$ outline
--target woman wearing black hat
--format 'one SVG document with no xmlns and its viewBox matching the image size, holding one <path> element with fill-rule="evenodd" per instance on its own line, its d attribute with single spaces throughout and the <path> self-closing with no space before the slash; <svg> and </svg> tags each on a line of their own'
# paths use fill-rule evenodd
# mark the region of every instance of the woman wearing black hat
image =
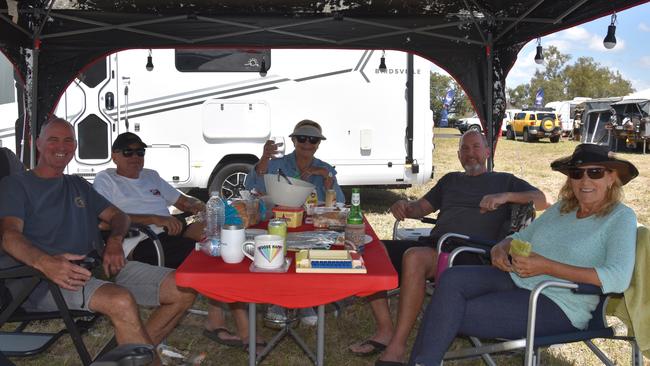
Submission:
<svg viewBox="0 0 650 366">
<path fill-rule="evenodd" d="M 628 287 L 633 271 L 636 240 L 636 217 L 633 211 L 621 202 L 623 192 L 622 187 L 638 175 L 638 171 L 630 162 L 613 157 L 605 147 L 589 144 L 577 145 L 572 155 L 552 162 L 551 168 L 566 175 L 567 179 L 559 194 L 559 201 L 548 209 L 528 227 L 495 245 L 491 251 L 492 266 L 465 266 L 453 267 L 442 276 L 426 312 L 411 355 L 410 364 L 439 365 L 446 350 L 459 333 L 482 338 L 523 338 L 526 332 L 529 297 L 532 289 L 542 281 L 556 279 L 597 285 L 604 293 L 624 291 Z M 540 336 L 586 328 L 599 299 L 597 295 L 576 295 L 566 289 L 548 288 L 538 300 L 538 319 L 544 319 L 536 323 L 536 335 Z M 532 251 L 529 256 L 511 255 L 512 261 L 508 257 L 513 238 L 532 243 Z"/>
</svg>

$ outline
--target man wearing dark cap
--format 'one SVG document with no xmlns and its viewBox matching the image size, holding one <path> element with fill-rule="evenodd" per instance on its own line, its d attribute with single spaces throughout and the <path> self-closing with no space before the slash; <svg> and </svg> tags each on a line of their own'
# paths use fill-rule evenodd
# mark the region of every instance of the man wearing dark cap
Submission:
<svg viewBox="0 0 650 366">
<path fill-rule="evenodd" d="M 160 232 L 159 236 L 165 255 L 165 267 L 177 268 L 195 248 L 195 243 L 203 237 L 204 222 L 187 225 L 169 213 L 168 207 L 173 206 L 182 211 L 195 214 L 205 210 L 205 204 L 196 198 L 184 195 L 163 179 L 156 171 L 144 168 L 144 159 L 147 145 L 135 133 L 125 132 L 117 137 L 112 146 L 112 159 L 117 167 L 107 169 L 97 174 L 94 181 L 94 188 L 107 199 L 130 216 L 132 223 L 143 224 L 153 226 L 154 231 Z M 239 345 L 248 337 L 247 316 L 244 305 L 235 303 L 231 308 L 239 329 L 239 337 L 231 333 L 224 326 L 225 321 L 222 310 L 217 306 L 209 306 L 205 335 L 217 342 L 230 346 Z M 147 263 L 155 263 L 157 258 L 153 245 L 146 242 L 138 245 L 133 252 L 133 259 Z"/>
</svg>

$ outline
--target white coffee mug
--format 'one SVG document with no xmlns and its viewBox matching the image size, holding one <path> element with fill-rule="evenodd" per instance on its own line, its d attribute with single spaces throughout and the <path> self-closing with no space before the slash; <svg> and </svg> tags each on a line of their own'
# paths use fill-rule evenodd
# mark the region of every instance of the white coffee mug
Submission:
<svg viewBox="0 0 650 366">
<path fill-rule="evenodd" d="M 244 259 L 244 255 L 241 249 L 246 238 L 245 231 L 242 225 L 225 225 L 221 231 L 221 246 L 220 250 L 222 259 L 226 263 L 234 264 L 239 263 Z"/>
<path fill-rule="evenodd" d="M 281 268 L 284 264 L 284 241 L 282 237 L 278 235 L 256 235 L 253 241 L 245 241 L 241 248 L 242 253 L 253 261 L 254 265 L 259 268 L 266 269 L 276 269 Z"/>
</svg>

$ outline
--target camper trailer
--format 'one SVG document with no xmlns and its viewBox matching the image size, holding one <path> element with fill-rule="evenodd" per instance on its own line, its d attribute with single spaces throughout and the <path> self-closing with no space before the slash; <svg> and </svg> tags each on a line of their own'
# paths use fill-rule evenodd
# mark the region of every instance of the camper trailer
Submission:
<svg viewBox="0 0 650 366">
<path fill-rule="evenodd" d="M 294 149 L 288 137 L 297 121 L 311 119 L 321 124 L 327 139 L 320 146 L 316 156 L 335 166 L 340 185 L 407 186 L 425 183 L 432 176 L 432 113 L 429 106 L 429 84 L 430 62 L 422 58 L 395 51 L 386 51 L 384 55 L 387 68 L 384 73 L 378 69 L 383 52 L 368 50 L 308 50 L 286 49 L 260 50 L 194 49 L 137 50 L 119 51 L 101 59 L 86 69 L 68 88 L 60 100 L 55 113 L 74 124 L 79 144 L 75 157 L 68 167 L 68 173 L 80 175 L 91 181 L 98 172 L 112 166 L 110 146 L 117 135 L 126 131 L 137 133 L 148 145 L 146 167 L 158 170 L 163 178 L 179 188 L 205 188 L 222 191 L 225 196 L 236 195 L 243 185 L 246 174 L 261 154 L 264 142 L 271 138 L 285 140 L 285 154 Z M 408 89 L 409 75 L 412 75 L 412 95 Z"/>
<path fill-rule="evenodd" d="M 545 105 L 546 108 L 553 108 L 558 116 L 561 123 L 563 135 L 568 136 L 573 132 L 575 121 L 575 107 L 585 101 L 591 99 L 584 97 L 575 97 L 574 99 L 565 101 L 558 101 L 550 102 Z"/>
<path fill-rule="evenodd" d="M 17 95 L 14 80 L 14 70 L 12 64 L 0 52 L 0 129 L 0 147 L 6 147 L 16 152 L 15 131 L 15 123 L 18 117 Z"/>
</svg>

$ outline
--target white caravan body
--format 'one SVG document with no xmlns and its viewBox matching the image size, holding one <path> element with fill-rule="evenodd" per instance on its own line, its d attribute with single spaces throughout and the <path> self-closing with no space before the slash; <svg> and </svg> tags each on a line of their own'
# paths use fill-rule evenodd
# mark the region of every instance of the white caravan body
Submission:
<svg viewBox="0 0 650 366">
<path fill-rule="evenodd" d="M 266 139 L 283 135 L 287 154 L 294 150 L 288 137 L 297 121 L 311 119 L 321 124 L 327 140 L 322 142 L 315 156 L 335 166 L 340 185 L 376 185 L 405 186 L 423 184 L 432 177 L 433 127 L 429 94 L 430 62 L 414 55 L 412 164 L 408 163 L 407 118 L 407 53 L 385 51 L 386 73 L 378 71 L 382 52 L 365 50 L 313 50 L 277 49 L 260 51 L 161 49 L 120 51 L 100 60 L 85 70 L 83 74 L 68 87 L 58 104 L 56 114 L 69 120 L 75 127 L 79 142 L 75 157 L 68 167 L 68 173 L 80 175 L 90 180 L 100 171 L 112 167 L 110 145 L 117 135 L 126 131 L 137 133 L 148 146 L 145 166 L 158 171 L 163 178 L 180 188 L 197 188 L 222 189 L 226 197 L 241 189 L 246 171 L 257 161 Z M 145 66 L 149 54 L 154 68 L 149 72 Z M 268 69 L 266 76 L 259 74 L 262 61 Z M 222 61 L 232 57 L 240 63 Z"/>
<path fill-rule="evenodd" d="M 585 101 L 591 99 L 584 97 L 576 97 L 572 100 L 564 101 L 558 101 L 550 102 L 545 105 L 546 108 L 553 108 L 558 116 L 561 123 L 563 133 L 569 133 L 573 131 L 574 125 L 574 110 L 577 105 Z"/>
<path fill-rule="evenodd" d="M 16 90 L 14 80 L 14 69 L 11 63 L 0 52 L 0 140 L 0 147 L 6 147 L 16 152 L 15 139 L 15 123 L 18 116 L 18 110 Z"/>
</svg>

